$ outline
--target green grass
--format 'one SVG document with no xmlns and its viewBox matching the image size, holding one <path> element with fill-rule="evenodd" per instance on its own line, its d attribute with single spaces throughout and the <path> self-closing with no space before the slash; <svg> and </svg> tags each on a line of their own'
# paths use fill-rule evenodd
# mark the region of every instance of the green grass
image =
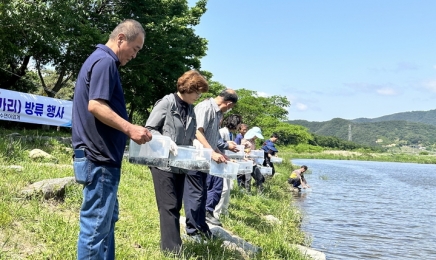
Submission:
<svg viewBox="0 0 436 260">
<path fill-rule="evenodd" d="M 72 185 L 67 188 L 65 197 L 62 201 L 46 200 L 38 196 L 28 198 L 21 195 L 21 189 L 35 182 L 46 179 L 74 176 L 71 168 L 53 166 L 53 161 L 34 161 L 28 158 L 29 151 L 34 148 L 42 149 L 55 157 L 54 163 L 71 165 L 71 151 L 69 146 L 54 140 L 43 140 L 25 141 L 1 136 L 0 141 L 0 166 L 19 165 L 23 167 L 22 171 L 2 168 L 0 179 L 0 259 L 76 259 L 76 242 L 79 229 L 78 219 L 82 198 L 81 185 Z M 236 187 L 231 193 L 231 203 L 229 209 L 229 215 L 222 218 L 223 226 L 234 234 L 261 248 L 262 252 L 255 256 L 247 257 L 237 251 L 223 247 L 222 241 L 217 240 L 207 244 L 199 244 L 184 240 L 183 259 L 307 259 L 290 244 L 310 245 L 310 239 L 300 229 L 302 217 L 298 210 L 292 205 L 292 195 L 288 192 L 286 180 L 293 167 L 289 162 L 277 167 L 280 173 L 266 182 L 263 194 L 258 194 L 255 188 L 250 196 Z M 120 219 L 116 227 L 116 259 L 175 259 L 161 253 L 159 247 L 160 237 L 158 215 L 151 175 L 147 167 L 131 164 L 125 161 L 122 170 L 122 177 L 119 189 Z M 280 223 L 272 224 L 265 220 L 264 215 L 272 215 L 280 219 Z"/>
<path fill-rule="evenodd" d="M 436 164 L 436 155 L 422 155 L 404 154 L 382 153 L 377 153 L 358 155 L 340 155 L 317 153 L 289 153 L 287 156 L 296 159 L 319 159 L 342 160 L 352 160 L 369 161 L 392 162 L 405 162 L 409 163 L 430 164 Z"/>
<path fill-rule="evenodd" d="M 380 161 L 381 162 L 401 162 L 427 164 L 436 164 L 436 154 L 427 152 L 408 152 L 407 149 L 397 149 L 386 152 L 376 152 L 363 149 L 358 149 L 354 151 L 336 151 L 339 153 L 328 153 L 336 150 L 329 150 L 319 147 L 315 147 L 308 145 L 300 145 L 298 146 L 289 146 L 280 148 L 280 156 L 286 157 L 288 161 L 290 158 L 299 159 L 319 159 L 342 160 Z"/>
</svg>

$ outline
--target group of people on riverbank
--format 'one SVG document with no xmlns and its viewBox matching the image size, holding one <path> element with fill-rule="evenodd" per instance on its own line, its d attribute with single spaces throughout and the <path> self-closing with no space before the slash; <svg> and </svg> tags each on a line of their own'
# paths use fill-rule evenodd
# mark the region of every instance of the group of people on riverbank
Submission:
<svg viewBox="0 0 436 260">
<path fill-rule="evenodd" d="M 74 152 L 74 170 L 76 181 L 84 185 L 82 206 L 80 212 L 80 230 L 78 240 L 78 259 L 115 259 L 115 246 L 114 231 L 119 209 L 117 195 L 120 180 L 122 160 L 126 142 L 128 137 L 139 145 L 150 141 L 154 135 L 162 135 L 171 137 L 170 153 L 177 154 L 178 146 L 192 146 L 212 149 L 212 160 L 217 163 L 226 163 L 229 159 L 223 151 L 227 150 L 238 152 L 237 145 L 243 145 L 247 152 L 256 149 L 256 139 L 264 139 L 261 129 L 257 127 L 247 128 L 239 115 L 231 115 L 224 119 L 224 114 L 228 112 L 237 104 L 238 97 L 233 89 L 225 89 L 217 97 L 206 99 L 194 106 L 196 101 L 209 90 L 208 82 L 198 71 L 192 70 L 186 72 L 177 80 L 177 92 L 166 95 L 156 102 L 144 127 L 129 123 L 119 72 L 119 66 L 125 66 L 130 60 L 134 59 L 143 46 L 145 38 L 145 32 L 141 24 L 134 20 L 125 20 L 114 29 L 105 45 L 99 44 L 82 66 L 76 82 L 73 103 L 72 137 Z M 193 238 L 211 238 L 211 233 L 207 222 L 221 226 L 218 215 L 227 213 L 232 182 L 209 174 L 205 171 L 187 170 L 174 167 L 150 167 L 154 185 L 157 205 L 160 217 L 161 247 L 164 252 L 181 253 L 182 243 L 180 232 L 180 211 L 183 203 L 185 211 L 187 235 Z M 259 163 L 253 162 L 253 173 L 238 176 L 238 184 L 250 192 L 253 177 L 258 191 L 262 191 L 265 179 L 259 171 L 259 164 L 275 168 L 269 159 L 278 152 L 274 144 L 279 137 L 274 134 L 262 145 L 266 159 Z M 238 129 L 240 134 L 233 137 Z"/>
</svg>

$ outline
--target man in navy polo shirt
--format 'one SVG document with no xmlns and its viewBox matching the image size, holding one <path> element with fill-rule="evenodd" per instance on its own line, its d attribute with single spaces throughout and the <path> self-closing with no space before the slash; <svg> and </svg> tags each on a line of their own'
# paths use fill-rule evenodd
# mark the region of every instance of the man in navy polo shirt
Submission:
<svg viewBox="0 0 436 260">
<path fill-rule="evenodd" d="M 115 259 L 114 225 L 118 218 L 118 205 L 117 194 L 121 170 L 121 165 L 127 137 L 140 144 L 150 141 L 152 137 L 150 132 L 146 128 L 128 123 L 128 117 L 118 69 L 136 56 L 139 50 L 144 46 L 145 32 L 141 24 L 134 20 L 125 20 L 114 29 L 105 45 L 99 44 L 82 66 L 76 81 L 73 104 L 72 139 L 75 156 L 73 165 L 76 181 L 84 185 L 83 192 L 83 201 L 80 213 L 80 231 L 78 241 L 78 259 Z"/>
</svg>

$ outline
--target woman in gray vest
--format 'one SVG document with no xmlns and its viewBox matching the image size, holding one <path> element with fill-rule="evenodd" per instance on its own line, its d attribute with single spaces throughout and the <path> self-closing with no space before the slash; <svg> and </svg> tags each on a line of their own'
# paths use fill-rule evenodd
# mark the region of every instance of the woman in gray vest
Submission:
<svg viewBox="0 0 436 260">
<path fill-rule="evenodd" d="M 146 123 L 146 127 L 151 131 L 153 135 L 162 135 L 171 137 L 172 141 L 170 151 L 176 155 L 177 151 L 177 145 L 192 145 L 195 138 L 196 128 L 196 120 L 193 103 L 200 98 L 201 94 L 207 92 L 209 88 L 207 81 L 199 72 L 192 70 L 183 74 L 177 81 L 177 92 L 165 96 L 156 103 Z M 181 252 L 182 241 L 180 235 L 180 226 L 179 221 L 182 204 L 186 170 L 173 167 L 162 168 L 150 167 L 153 179 L 157 204 L 160 217 L 161 245 L 161 249 L 165 252 L 169 252 L 177 254 Z"/>
</svg>

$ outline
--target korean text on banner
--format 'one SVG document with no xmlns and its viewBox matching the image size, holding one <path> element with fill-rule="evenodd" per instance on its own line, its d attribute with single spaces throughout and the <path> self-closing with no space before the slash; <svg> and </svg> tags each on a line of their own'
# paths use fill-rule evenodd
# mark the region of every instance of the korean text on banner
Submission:
<svg viewBox="0 0 436 260">
<path fill-rule="evenodd" d="M 72 113 L 72 101 L 57 99 L 19 92 L 2 89 L 0 89 L 0 120 L 4 120 L 22 122 L 58 126 L 71 127 Z"/>
</svg>

